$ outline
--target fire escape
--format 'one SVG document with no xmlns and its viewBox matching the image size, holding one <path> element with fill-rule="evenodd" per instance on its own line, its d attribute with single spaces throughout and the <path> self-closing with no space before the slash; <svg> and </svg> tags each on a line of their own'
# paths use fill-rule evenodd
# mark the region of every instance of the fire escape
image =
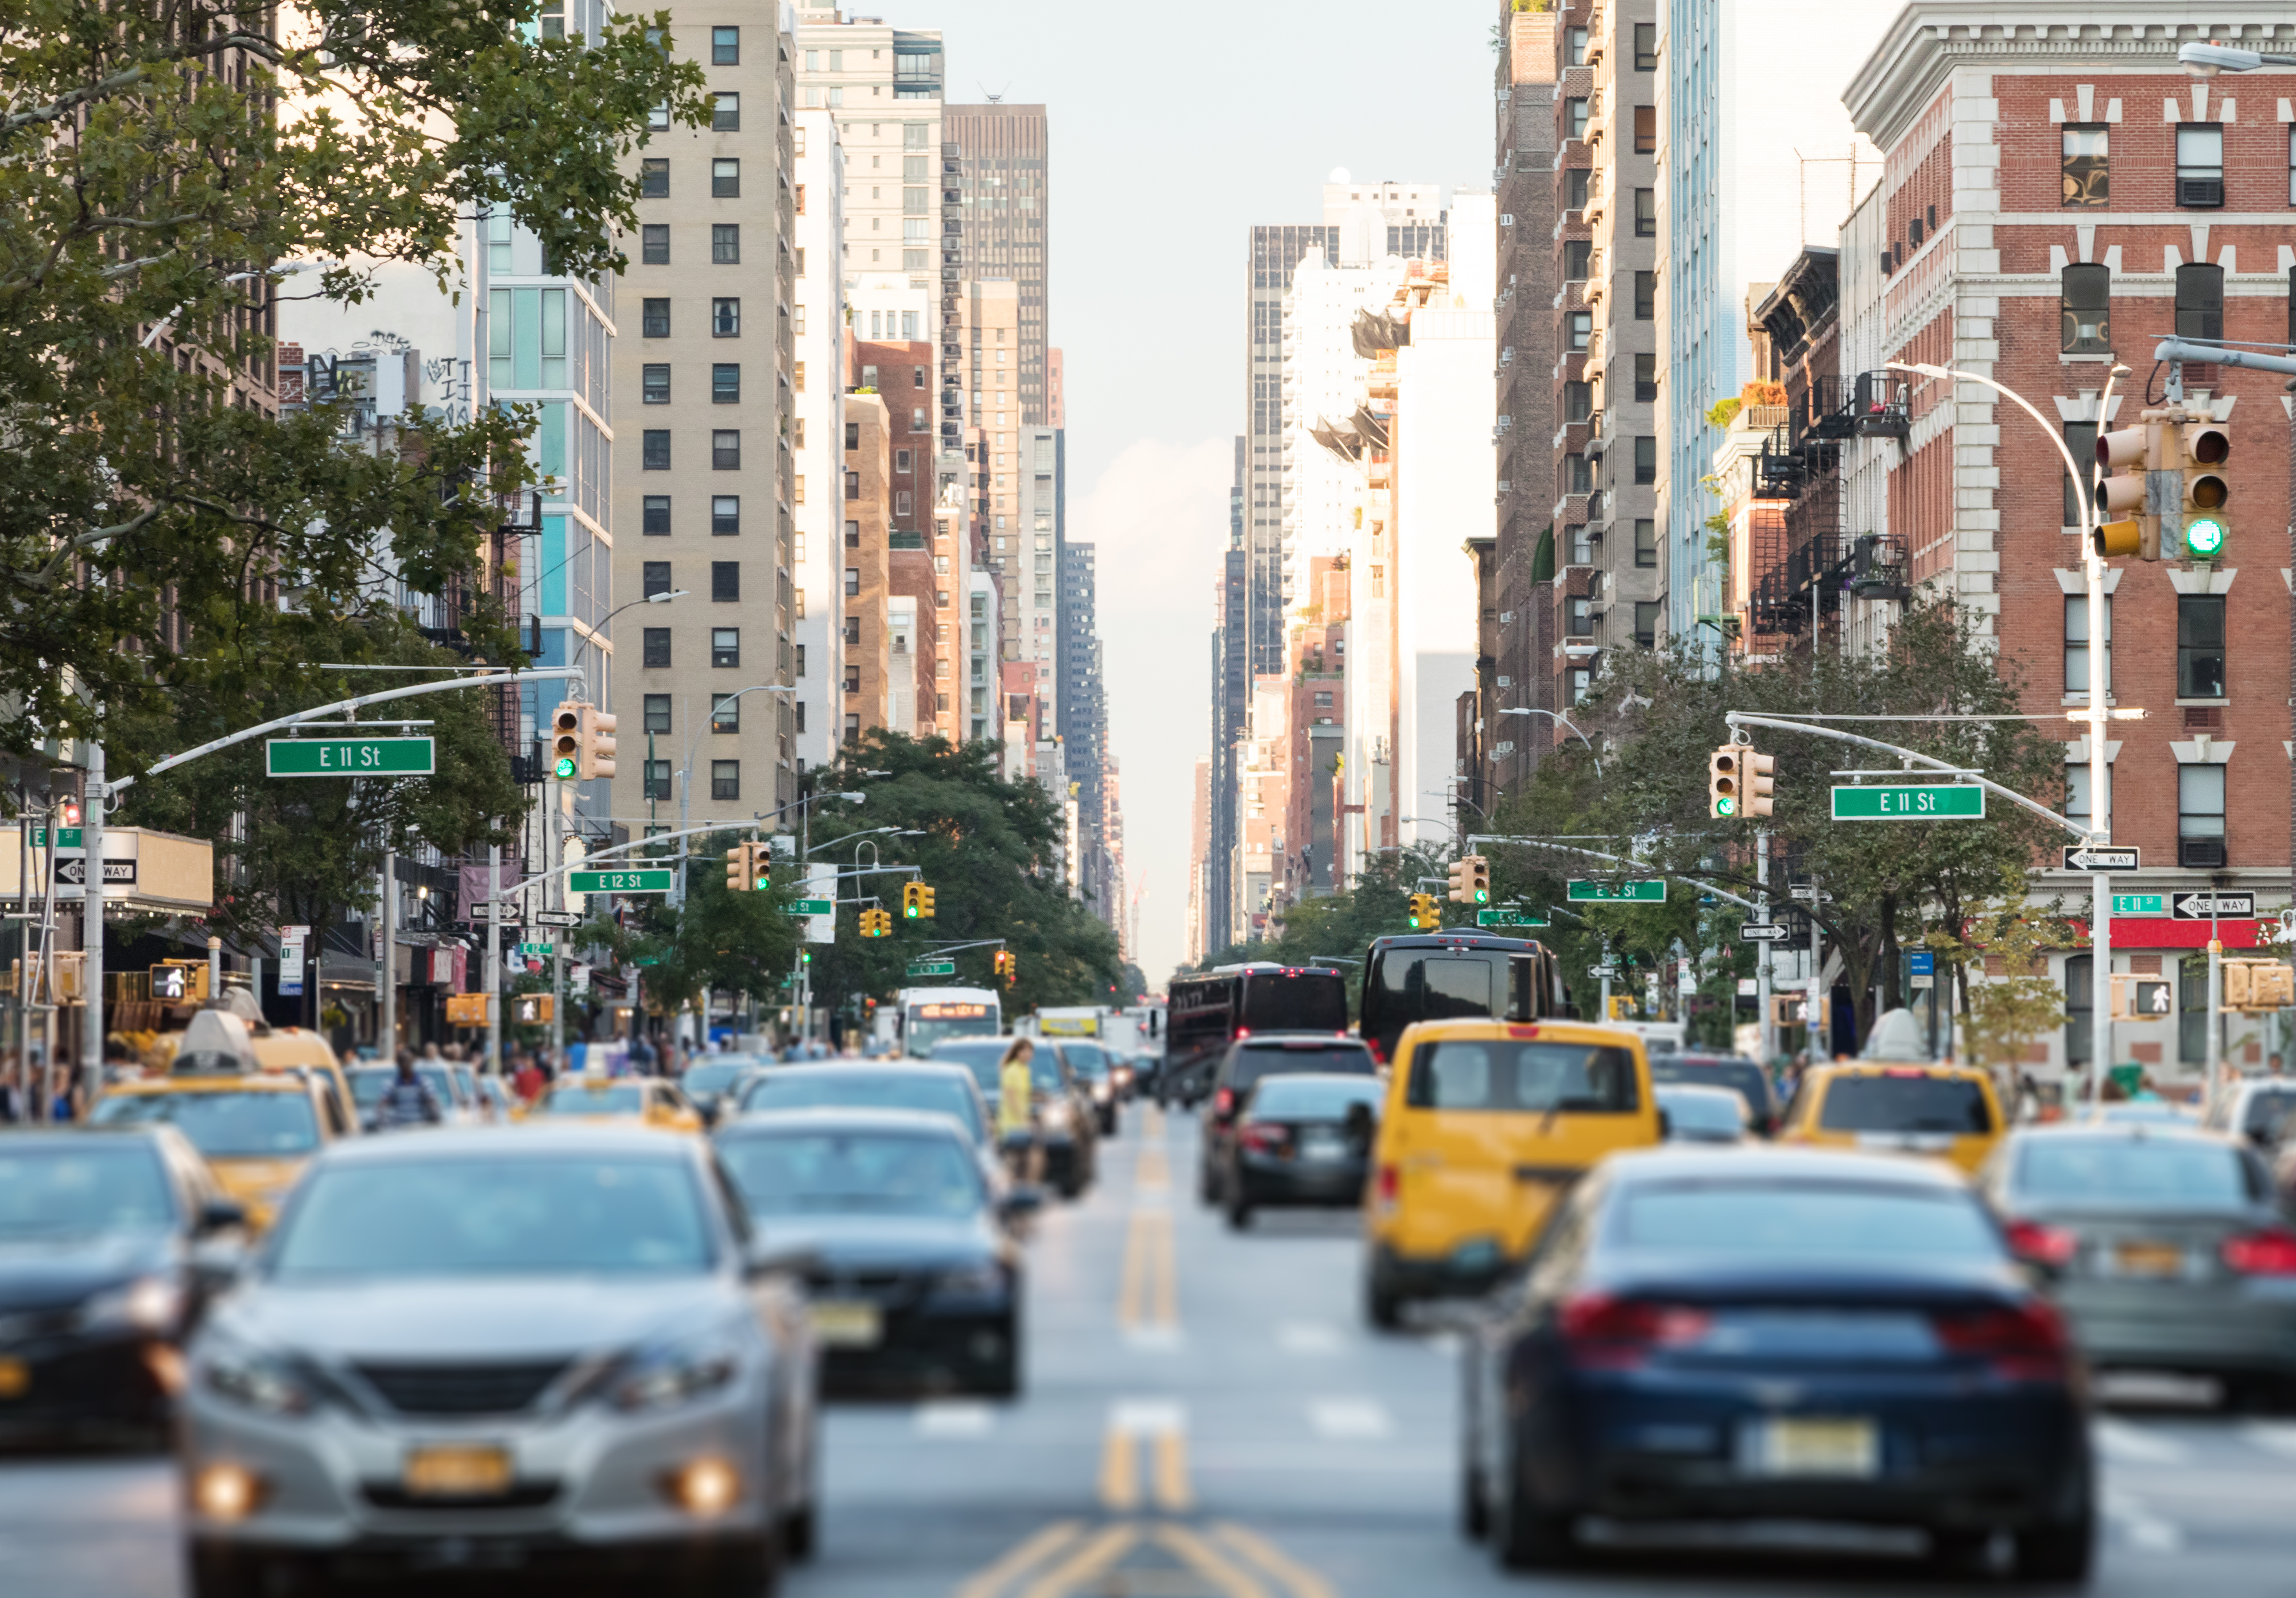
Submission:
<svg viewBox="0 0 2296 1598">
<path fill-rule="evenodd" d="M 1838 633 L 1842 596 L 1902 600 L 1907 594 L 1903 541 L 1885 535 L 1866 535 L 1846 545 L 1842 529 L 1843 444 L 1857 437 L 1906 438 L 1909 429 L 1906 385 L 1892 373 L 1873 371 L 1849 383 L 1839 375 L 1813 374 L 1791 397 L 1786 418 L 1772 429 L 1752 466 L 1751 647 L 1758 652 L 1775 652 Z"/>
</svg>

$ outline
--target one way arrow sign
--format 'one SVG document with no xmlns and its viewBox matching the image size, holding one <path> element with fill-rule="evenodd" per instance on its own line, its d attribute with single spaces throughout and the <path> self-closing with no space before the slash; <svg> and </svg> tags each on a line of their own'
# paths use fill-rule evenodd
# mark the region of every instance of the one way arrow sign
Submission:
<svg viewBox="0 0 2296 1598">
<path fill-rule="evenodd" d="M 86 861 L 85 856 L 58 858 L 54 868 L 58 883 L 84 889 L 86 882 Z M 106 884 L 134 884 L 137 881 L 136 860 L 106 858 L 103 863 L 103 880 Z"/>
<path fill-rule="evenodd" d="M 1774 942 L 1786 940 L 1791 930 L 1783 924 L 1750 922 L 1740 925 L 1738 935 L 1741 940 L 1759 942 Z"/>
<path fill-rule="evenodd" d="M 2130 872 L 2140 869 L 2140 849 L 2136 847 L 2120 847 L 2085 845 L 2065 846 L 2063 852 L 2063 863 L 2065 870 L 2087 872 Z"/>
</svg>

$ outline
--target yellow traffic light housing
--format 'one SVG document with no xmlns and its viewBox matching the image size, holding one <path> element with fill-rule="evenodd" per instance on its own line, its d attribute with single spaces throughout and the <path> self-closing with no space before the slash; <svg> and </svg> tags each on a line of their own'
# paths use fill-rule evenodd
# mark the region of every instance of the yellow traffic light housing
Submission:
<svg viewBox="0 0 2296 1598">
<path fill-rule="evenodd" d="M 744 841 L 726 851 L 727 890 L 731 892 L 746 892 L 753 890 L 756 878 L 753 853 L 757 847 L 754 843 Z"/>
<path fill-rule="evenodd" d="M 1747 748 L 1735 742 L 1726 742 L 1714 749 L 1710 757 L 1710 815 L 1716 818 L 1736 819 L 1742 814 L 1742 760 Z"/>
<path fill-rule="evenodd" d="M 561 782 L 578 780 L 582 757 L 583 714 L 589 707 L 570 700 L 559 702 L 554 713 L 551 750 L 553 778 Z"/>
<path fill-rule="evenodd" d="M 614 757 L 617 745 L 613 735 L 619 718 L 593 706 L 584 705 L 578 712 L 578 749 L 577 769 L 578 781 L 612 777 L 617 770 Z"/>
<path fill-rule="evenodd" d="M 1441 916 L 1439 906 L 1433 896 L 1423 893 L 1415 893 L 1410 897 L 1410 921 L 1414 929 L 1425 930 L 1439 930 L 1441 924 Z"/>
<path fill-rule="evenodd" d="M 1487 857 L 1478 855 L 1467 856 L 1466 863 L 1469 867 L 1469 901 L 1478 906 L 1488 906 L 1491 897 L 1489 864 Z"/>
<path fill-rule="evenodd" d="M 931 885 L 916 884 L 919 898 L 919 915 L 928 919 L 936 917 L 936 891 Z"/>
<path fill-rule="evenodd" d="M 1447 897 L 1452 902 L 1464 903 L 1468 902 L 1468 868 L 1464 858 L 1451 864 L 1447 869 Z"/>
<path fill-rule="evenodd" d="M 912 881 L 904 885 L 902 891 L 902 904 L 903 914 L 906 919 L 918 919 L 922 915 L 923 889 L 921 884 Z"/>
<path fill-rule="evenodd" d="M 1773 815 L 1775 757 L 1757 752 L 1748 746 L 1741 745 L 1739 749 L 1742 780 L 1741 814 L 1750 818 Z"/>
</svg>

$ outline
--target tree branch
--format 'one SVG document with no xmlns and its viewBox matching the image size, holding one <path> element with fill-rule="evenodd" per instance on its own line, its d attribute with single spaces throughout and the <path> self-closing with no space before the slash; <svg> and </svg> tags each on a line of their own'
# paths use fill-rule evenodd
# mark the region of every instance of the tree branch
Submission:
<svg viewBox="0 0 2296 1598">
<path fill-rule="evenodd" d="M 54 122 L 80 106 L 115 94 L 146 80 L 149 68 L 182 61 L 206 57 L 231 48 L 244 49 L 278 65 L 287 58 L 277 44 L 261 36 L 236 32 L 184 43 L 148 53 L 135 65 L 92 85 L 67 92 L 45 106 L 0 118 L 0 135 L 12 135 L 29 127 Z"/>
</svg>

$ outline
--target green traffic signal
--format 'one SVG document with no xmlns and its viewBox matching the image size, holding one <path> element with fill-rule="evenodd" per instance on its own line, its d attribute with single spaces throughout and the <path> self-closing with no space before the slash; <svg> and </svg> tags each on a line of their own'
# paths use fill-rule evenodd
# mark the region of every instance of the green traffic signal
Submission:
<svg viewBox="0 0 2296 1598">
<path fill-rule="evenodd" d="M 1732 816 L 1737 814 L 1738 803 L 1734 796 L 1724 796 L 1716 799 L 1714 802 L 1716 812 L 1725 817 Z"/>
<path fill-rule="evenodd" d="M 1487 905 L 1489 901 L 1489 895 L 1488 889 L 1477 889 L 1472 895 L 1473 902 L 1479 905 Z"/>
<path fill-rule="evenodd" d="M 561 757 L 556 760 L 554 769 L 554 777 L 560 781 L 570 781 L 575 777 L 577 764 L 572 757 Z"/>
<path fill-rule="evenodd" d="M 2228 529 L 2223 520 L 2216 517 L 2203 516 L 2189 519 L 2185 525 L 2185 539 L 2189 553 L 2195 558 L 2212 559 L 2222 552 L 2227 540 Z"/>
</svg>

